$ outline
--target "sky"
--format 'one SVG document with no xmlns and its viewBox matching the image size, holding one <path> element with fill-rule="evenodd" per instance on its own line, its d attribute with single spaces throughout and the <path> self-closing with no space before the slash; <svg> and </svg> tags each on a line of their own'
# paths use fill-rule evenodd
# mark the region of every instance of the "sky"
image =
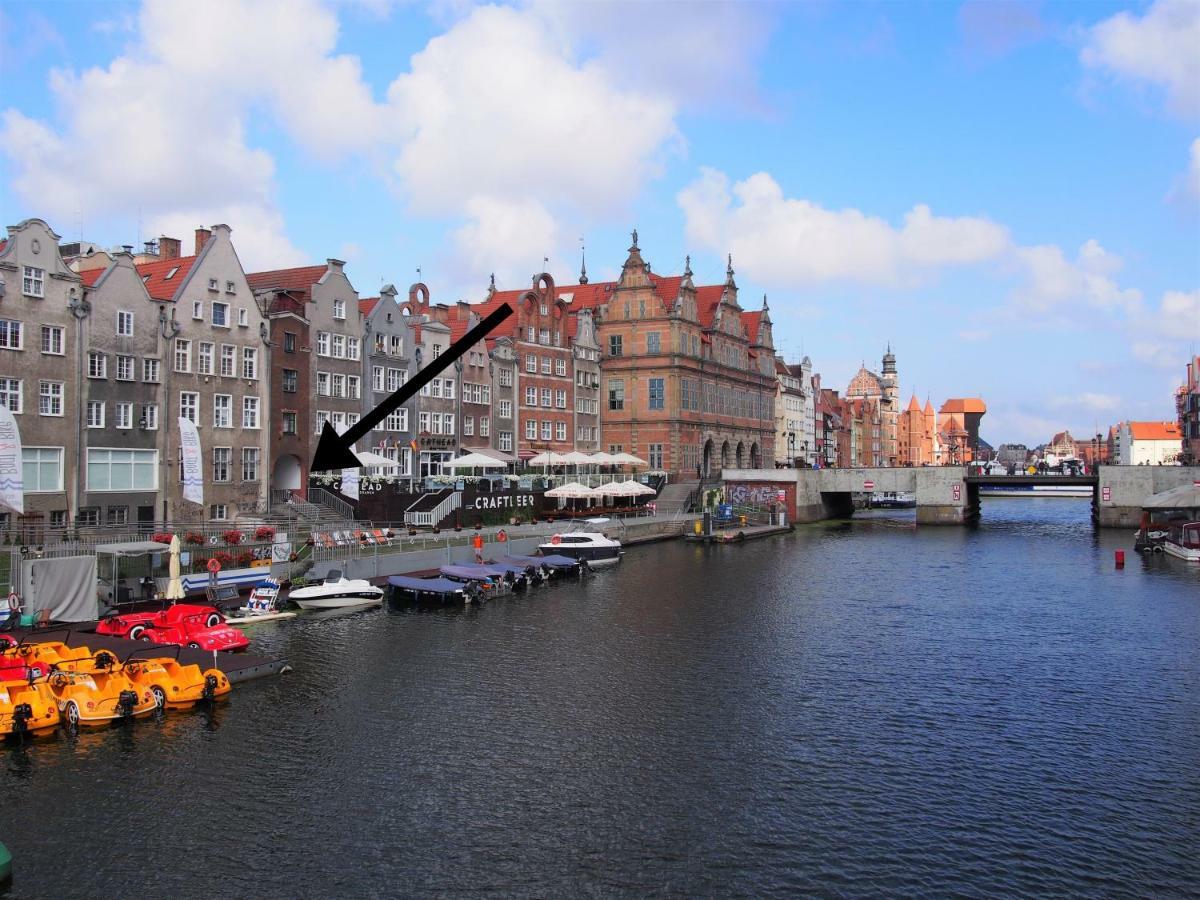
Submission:
<svg viewBox="0 0 1200 900">
<path fill-rule="evenodd" d="M 204 3 L 6 2 L 0 11 L 0 212 L 6 226 L 37 215 L 66 239 L 131 245 L 225 222 L 248 271 L 341 259 L 362 297 L 423 280 L 436 302 L 481 301 L 493 272 L 500 288 L 523 288 L 544 267 L 561 283 L 576 280 L 584 246 L 591 281 L 617 277 L 635 227 L 644 256 L 659 274 L 679 273 L 688 254 L 698 283 L 720 283 L 731 256 L 743 308 L 770 305 L 777 348 L 789 362 L 808 354 L 826 386 L 842 389 L 863 362 L 876 370 L 889 343 L 897 357 L 903 400 L 981 395 L 989 406 L 980 433 L 991 442 L 1043 443 L 1065 427 L 1080 439 L 1123 419 L 1174 419 L 1173 394 L 1190 353 L 1200 349 L 1200 1 L 1137 3 L 1039 2 L 559 3 L 511 4 L 211 0 Z"/>
</svg>

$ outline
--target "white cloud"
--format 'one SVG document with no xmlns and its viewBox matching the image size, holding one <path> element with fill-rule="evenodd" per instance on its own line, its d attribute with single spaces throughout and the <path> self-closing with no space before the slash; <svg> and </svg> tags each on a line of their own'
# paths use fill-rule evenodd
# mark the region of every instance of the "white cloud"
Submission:
<svg viewBox="0 0 1200 900">
<path fill-rule="evenodd" d="M 1076 395 L 1055 397 L 1050 404 L 1056 408 L 1078 409 L 1093 412 L 1108 412 L 1116 410 L 1121 407 L 1121 398 L 1113 394 L 1090 392 L 1083 392 Z"/>
<path fill-rule="evenodd" d="M 552 214 L 538 201 L 532 198 L 513 200 L 479 196 L 471 199 L 467 205 L 468 221 L 453 234 L 459 268 L 456 273 L 477 296 L 484 284 L 483 275 L 494 273 L 501 288 L 523 287 L 532 275 L 541 270 L 543 257 L 554 252 L 560 243 L 559 229 Z"/>
<path fill-rule="evenodd" d="M 1166 91 L 1171 105 L 1176 111 L 1191 116 L 1200 113 L 1200 24 L 1200 4 L 1192 0 L 1157 0 L 1142 17 L 1122 11 L 1089 29 L 1086 44 L 1081 53 L 1081 60 L 1086 66 L 1107 72 L 1116 78 L 1159 86 Z"/>
<path fill-rule="evenodd" d="M 685 214 L 688 238 L 698 246 L 719 252 L 727 249 L 757 279 L 773 286 L 793 286 L 835 281 L 895 285 L 911 283 L 936 268 L 970 264 L 997 258 L 1009 245 L 1006 229 L 984 218 L 948 218 L 935 216 L 925 204 L 908 211 L 900 228 L 855 209 L 830 210 L 807 200 L 786 198 L 781 187 L 768 173 L 760 172 L 732 185 L 725 173 L 705 168 L 698 179 L 679 193 L 678 201 Z"/>
<path fill-rule="evenodd" d="M 1131 353 L 1136 360 L 1152 367 L 1172 370 L 1180 368 L 1193 348 L 1200 343 L 1200 289 L 1189 291 L 1168 291 L 1163 294 L 1157 306 L 1143 310 L 1131 323 Z"/>
<path fill-rule="evenodd" d="M 1089 240 L 1080 249 L 1075 262 L 1067 260 L 1061 248 L 1055 245 L 1043 245 L 1016 248 L 1015 252 L 1028 274 L 1028 282 L 1013 295 L 1020 308 L 1037 313 L 1070 312 L 1071 303 L 1082 303 L 1094 308 L 1131 314 L 1139 309 L 1142 298 L 1139 290 L 1120 287 L 1110 276 L 1122 267 L 1120 258 L 1106 251 L 1095 240 Z"/>
<path fill-rule="evenodd" d="M 1196 138 L 1190 145 L 1188 165 L 1184 173 L 1176 179 L 1166 198 L 1168 202 L 1177 202 L 1184 206 L 1194 210 L 1200 200 L 1200 138 Z"/>
</svg>

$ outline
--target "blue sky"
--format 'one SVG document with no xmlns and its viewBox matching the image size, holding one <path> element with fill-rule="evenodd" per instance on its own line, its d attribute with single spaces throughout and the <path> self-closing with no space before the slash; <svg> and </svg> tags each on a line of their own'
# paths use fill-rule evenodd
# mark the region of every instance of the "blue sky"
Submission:
<svg viewBox="0 0 1200 900">
<path fill-rule="evenodd" d="M 1065 426 L 1080 436 L 1124 418 L 1168 418 L 1189 350 L 1200 341 L 1200 3 L 1091 3 L 521 4 L 265 3 L 220 0 L 205 4 L 9 3 L 0 10 L 0 207 L 6 224 L 41 215 L 62 234 L 115 245 L 226 221 L 249 269 L 342 257 L 364 297 L 390 281 L 403 289 L 421 273 L 435 300 L 480 299 L 491 271 L 503 287 L 524 286 L 546 258 L 559 282 L 577 277 L 580 238 L 585 238 L 592 280 L 614 276 L 636 225 L 645 255 L 660 273 L 678 272 L 689 252 L 700 280 L 719 281 L 731 251 L 744 307 L 768 295 L 780 348 L 790 360 L 807 352 L 827 385 L 842 388 L 863 360 L 875 367 L 888 341 L 897 354 L 904 397 L 983 395 L 990 407 L 982 432 L 989 440 L 1040 443 Z"/>
</svg>

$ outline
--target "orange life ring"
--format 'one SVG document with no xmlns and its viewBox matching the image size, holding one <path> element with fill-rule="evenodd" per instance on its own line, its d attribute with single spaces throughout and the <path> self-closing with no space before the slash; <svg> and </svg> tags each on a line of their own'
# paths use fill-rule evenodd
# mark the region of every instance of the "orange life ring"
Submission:
<svg viewBox="0 0 1200 900">
<path fill-rule="evenodd" d="M 221 564 L 215 557 L 209 559 L 207 563 L 207 570 L 211 573 L 215 574 L 221 572 Z"/>
<path fill-rule="evenodd" d="M 561 537 L 556 534 L 551 539 L 551 543 L 556 545 L 561 543 Z"/>
<path fill-rule="evenodd" d="M 502 529 L 498 531 L 496 537 L 497 541 L 502 543 L 507 541 L 507 535 L 505 530 Z"/>
<path fill-rule="evenodd" d="M 16 612 L 20 610 L 20 601 L 19 597 L 15 591 L 10 591 L 7 598 L 8 609 L 12 612 Z"/>
</svg>

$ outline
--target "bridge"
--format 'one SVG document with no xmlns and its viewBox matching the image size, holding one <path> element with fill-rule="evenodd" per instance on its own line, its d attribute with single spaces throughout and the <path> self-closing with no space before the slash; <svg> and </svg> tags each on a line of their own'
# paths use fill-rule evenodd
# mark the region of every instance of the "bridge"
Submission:
<svg viewBox="0 0 1200 900">
<path fill-rule="evenodd" d="M 1200 479 L 1200 467 L 1158 466 L 1101 466 L 1095 474 L 1082 476 L 1038 475 L 968 475 L 966 467 L 790 469 L 726 469 L 722 474 L 727 500 L 741 505 L 768 505 L 778 503 L 781 496 L 789 521 L 802 523 L 852 516 L 854 495 L 875 492 L 903 492 L 915 496 L 917 524 L 968 524 L 980 516 L 979 488 L 983 486 L 1018 485 L 1088 486 L 1093 489 L 1093 519 L 1099 527 L 1136 528 L 1140 523 L 1144 501 L 1151 495 Z"/>
</svg>

